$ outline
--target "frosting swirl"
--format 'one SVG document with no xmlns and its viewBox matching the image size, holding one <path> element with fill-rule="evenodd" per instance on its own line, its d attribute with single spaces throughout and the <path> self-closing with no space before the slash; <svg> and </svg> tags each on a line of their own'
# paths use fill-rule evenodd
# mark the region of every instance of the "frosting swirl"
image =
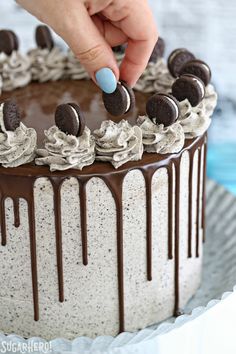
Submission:
<svg viewBox="0 0 236 354">
<path fill-rule="evenodd" d="M 111 120 L 107 120 L 102 122 L 101 128 L 94 131 L 94 135 L 96 140 L 96 160 L 101 161 L 107 161 L 111 163 L 115 168 L 118 168 L 124 164 L 129 161 L 137 161 L 141 159 L 143 154 L 142 133 L 141 129 L 137 126 L 131 126 L 126 120 L 122 120 L 117 124 Z"/>
<path fill-rule="evenodd" d="M 89 79 L 89 75 L 88 73 L 80 63 L 79 61 L 71 50 L 69 50 L 68 53 L 66 67 L 66 76 L 72 79 L 76 80 Z"/>
<path fill-rule="evenodd" d="M 211 123 L 211 117 L 217 104 L 217 95 L 212 85 L 208 85 L 206 88 L 206 93 L 205 97 L 199 105 L 193 108 L 190 103 L 187 99 L 181 102 L 180 103 L 180 113 L 179 122 L 182 126 L 185 133 L 185 138 L 192 138 L 197 137 L 205 133 L 209 127 Z"/>
<path fill-rule="evenodd" d="M 2 78 L 2 87 L 3 91 L 10 91 L 14 89 L 26 86 L 31 80 L 30 65 L 30 60 L 28 56 L 23 55 L 17 51 L 13 51 L 11 55 L 9 56 L 4 53 L 0 53 L 0 74 Z"/>
<path fill-rule="evenodd" d="M 90 131 L 89 128 L 85 127 L 84 134 L 79 137 L 68 135 L 63 132 L 56 126 L 52 126 L 52 127 L 45 131 L 45 135 L 46 139 L 45 144 L 45 149 L 37 149 L 36 153 L 39 157 L 34 161 L 38 165 L 49 165 L 52 172 L 58 170 L 67 170 L 72 168 L 82 170 L 86 166 L 90 165 L 94 162 L 95 158 L 95 143 Z"/>
<path fill-rule="evenodd" d="M 208 86 L 207 84 L 206 90 L 205 97 L 203 101 L 205 105 L 206 113 L 208 116 L 212 116 L 217 105 L 217 102 L 218 96 L 215 90 L 213 85 L 209 84 Z"/>
<path fill-rule="evenodd" d="M 151 153 L 167 154 L 172 153 L 178 153 L 183 148 L 185 139 L 184 132 L 182 126 L 177 122 L 167 127 L 162 124 L 155 124 L 151 121 L 149 117 L 145 116 L 139 116 L 137 120 L 137 125 L 141 128 L 143 136 L 144 151 Z"/>
<path fill-rule="evenodd" d="M 32 128 L 27 128 L 22 122 L 20 125 L 15 131 L 7 131 L 5 128 L 3 114 L 3 103 L 0 107 L 0 126 L 1 130 L 0 135 L 0 163 L 4 168 L 13 167 L 17 167 L 24 164 L 28 163 L 34 160 L 35 156 L 35 152 L 37 141 L 37 136 L 36 131 Z"/>
<path fill-rule="evenodd" d="M 150 62 L 144 72 L 141 76 L 134 88 L 138 91 L 141 91 L 145 93 L 161 92 L 165 93 L 169 93 L 171 90 L 172 85 L 174 81 L 174 79 L 171 75 L 163 58 L 161 58 L 155 63 Z"/>
<path fill-rule="evenodd" d="M 28 52 L 31 62 L 31 69 L 32 79 L 36 81 L 42 82 L 51 81 L 56 81 L 62 78 L 64 74 L 66 59 L 64 53 L 57 47 L 53 47 L 52 50 L 36 48 Z"/>
</svg>

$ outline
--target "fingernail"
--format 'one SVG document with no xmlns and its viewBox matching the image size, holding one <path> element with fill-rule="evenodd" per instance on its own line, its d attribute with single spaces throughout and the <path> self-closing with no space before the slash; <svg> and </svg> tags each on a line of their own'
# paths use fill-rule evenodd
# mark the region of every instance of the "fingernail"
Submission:
<svg viewBox="0 0 236 354">
<path fill-rule="evenodd" d="M 97 83 L 102 90 L 103 91 L 108 94 L 113 93 L 116 89 L 117 85 L 117 81 L 115 76 L 113 72 L 110 68 L 103 68 L 99 70 L 98 70 L 95 75 Z"/>
</svg>

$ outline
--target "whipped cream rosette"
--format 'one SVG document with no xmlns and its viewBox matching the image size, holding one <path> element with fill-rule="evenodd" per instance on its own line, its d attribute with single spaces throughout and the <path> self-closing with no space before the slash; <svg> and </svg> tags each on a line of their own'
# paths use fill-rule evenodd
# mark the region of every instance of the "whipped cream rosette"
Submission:
<svg viewBox="0 0 236 354">
<path fill-rule="evenodd" d="M 185 133 L 186 138 L 193 138 L 201 135 L 205 133 L 209 127 L 211 123 L 211 117 L 217 104 L 217 95 L 212 85 L 208 85 L 206 88 L 206 92 L 205 97 L 196 107 L 192 107 L 189 101 L 186 99 L 180 103 L 180 114 L 179 121 Z"/>
<path fill-rule="evenodd" d="M 72 51 L 72 50 L 69 49 L 67 54 L 66 69 L 66 77 L 70 78 L 71 79 L 76 80 L 89 79 L 89 74 L 81 64 Z"/>
<path fill-rule="evenodd" d="M 137 124 L 142 131 L 144 148 L 145 152 L 162 154 L 177 153 L 183 148 L 185 139 L 183 128 L 178 121 L 179 113 L 179 105 L 177 100 L 173 96 L 161 93 L 163 94 L 155 94 L 148 99 L 146 106 L 147 116 L 140 116 L 137 120 Z"/>
<path fill-rule="evenodd" d="M 22 87 L 26 86 L 31 80 L 30 67 L 30 61 L 27 55 L 23 55 L 18 51 L 19 47 L 19 43 L 18 38 L 14 32 L 9 30 L 0 30 L 0 70 L 1 82 L 0 87 L 4 91 L 10 91 Z"/>
<path fill-rule="evenodd" d="M 35 36 L 38 47 L 29 51 L 28 54 L 31 61 L 31 69 L 32 79 L 39 82 L 56 81 L 60 79 L 64 76 L 65 67 L 66 63 L 66 57 L 59 47 L 54 46 L 54 42 L 50 31 L 48 27 L 43 25 L 41 25 L 36 28 Z"/>
<path fill-rule="evenodd" d="M 206 91 L 204 101 L 204 103 L 207 115 L 210 116 L 212 116 L 217 105 L 218 96 L 215 90 L 213 85 L 212 84 L 208 84 L 206 87 Z"/>
<path fill-rule="evenodd" d="M 184 132 L 182 127 L 179 122 L 177 122 L 171 125 L 166 127 L 162 124 L 154 124 L 149 117 L 145 116 L 140 116 L 137 120 L 137 124 L 140 128 L 142 130 L 143 138 L 144 149 L 146 152 L 163 154 L 178 153 L 183 148 L 185 139 Z"/>
<path fill-rule="evenodd" d="M 35 161 L 37 165 L 48 165 L 51 171 L 62 170 L 67 170 L 72 168 L 81 170 L 86 166 L 91 165 L 95 159 L 95 142 L 89 128 L 85 126 L 82 113 L 78 105 L 72 103 L 59 105 L 57 108 L 55 116 L 55 121 L 57 125 L 45 130 L 45 148 L 36 150 L 38 157 Z"/>
<path fill-rule="evenodd" d="M 95 145 L 94 140 L 89 129 L 86 126 L 82 136 L 76 137 L 72 135 L 68 135 L 60 130 L 57 126 L 53 126 L 45 131 L 45 149 L 39 149 L 36 151 L 38 156 L 35 161 L 37 165 L 48 165 L 51 171 L 62 170 L 67 170 L 72 168 L 82 170 L 86 166 L 90 165 L 94 162 L 95 158 Z"/>
<path fill-rule="evenodd" d="M 142 133 L 141 129 L 137 126 L 132 126 L 125 120 L 121 120 L 118 124 L 110 120 L 102 122 L 100 129 L 95 130 L 93 134 L 94 134 L 96 142 L 96 160 L 101 161 L 105 161 L 109 162 L 116 168 L 118 168 L 127 162 L 132 161 L 137 161 L 141 159 L 143 154 Z"/>
<path fill-rule="evenodd" d="M 144 72 L 141 76 L 134 88 L 138 91 L 139 91 L 147 93 L 158 92 L 168 93 L 171 91 L 171 87 L 174 81 L 174 79 L 171 75 L 163 58 L 159 58 L 156 62 L 149 62 Z"/>
<path fill-rule="evenodd" d="M 62 78 L 64 74 L 65 63 L 66 61 L 64 53 L 57 47 L 55 47 L 50 50 L 46 48 L 36 48 L 28 52 L 31 62 L 31 68 L 32 80 L 39 81 L 39 82 L 56 81 Z"/>
<path fill-rule="evenodd" d="M 0 163 L 4 168 L 11 167 L 16 167 L 33 161 L 35 157 L 35 153 L 37 141 L 37 136 L 36 131 L 32 128 L 28 128 L 20 121 L 18 109 L 15 103 L 11 101 L 8 101 L 0 105 Z"/>
</svg>

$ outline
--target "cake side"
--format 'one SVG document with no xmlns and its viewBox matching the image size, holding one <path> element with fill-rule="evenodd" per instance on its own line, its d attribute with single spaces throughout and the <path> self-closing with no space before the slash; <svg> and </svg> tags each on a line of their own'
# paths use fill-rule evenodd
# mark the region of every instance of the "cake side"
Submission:
<svg viewBox="0 0 236 354">
<path fill-rule="evenodd" d="M 105 172 L 90 174 L 88 167 L 86 172 L 70 171 L 70 180 L 62 173 L 48 175 L 48 169 L 36 167 L 27 176 L 20 167 L 7 173 L 1 170 L 1 229 L 2 245 L 0 252 L 3 266 L 0 271 L 3 286 L 0 291 L 0 328 L 7 333 L 14 332 L 24 336 L 40 336 L 47 338 L 64 336 L 72 338 L 78 335 L 94 336 L 103 334 L 116 335 L 120 330 L 133 331 L 162 320 L 178 312 L 195 292 L 200 283 L 202 251 L 202 203 L 203 197 L 204 147 L 206 136 L 189 141 L 181 153 L 161 158 L 150 154 L 139 163 L 130 163 L 124 168 L 108 173 L 109 167 L 105 164 Z M 191 239 L 192 254 L 190 258 L 188 247 Z M 16 209 L 12 209 L 12 203 L 8 197 L 13 198 Z M 187 214 L 190 199 L 192 213 Z M 192 220 L 190 229 L 187 222 L 190 215 Z M 198 148 L 202 155 L 199 164 L 198 155 Z M 4 210 L 6 214 L 6 227 L 4 228 Z M 192 177 L 192 191 L 188 183 Z M 17 203 L 20 197 L 19 216 Z M 189 171 L 193 164 L 193 174 Z M 195 254 L 198 247 L 200 254 Z"/>
</svg>

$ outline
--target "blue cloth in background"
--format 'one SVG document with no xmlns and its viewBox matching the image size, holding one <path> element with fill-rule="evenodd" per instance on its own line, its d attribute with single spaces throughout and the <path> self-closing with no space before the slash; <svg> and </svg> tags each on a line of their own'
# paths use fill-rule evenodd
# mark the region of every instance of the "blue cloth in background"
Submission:
<svg viewBox="0 0 236 354">
<path fill-rule="evenodd" d="M 209 177 L 215 180 L 226 187 L 230 191 L 236 195 L 236 182 L 235 178 L 236 170 L 236 143 L 223 143 L 219 144 L 209 144 L 208 155 L 208 168 L 207 173 Z"/>
<path fill-rule="evenodd" d="M 229 99 L 220 99 L 215 113 L 212 119 L 212 124 L 209 133 L 208 160 L 208 176 L 213 179 L 222 184 L 230 191 L 236 195 L 236 101 Z"/>
</svg>

